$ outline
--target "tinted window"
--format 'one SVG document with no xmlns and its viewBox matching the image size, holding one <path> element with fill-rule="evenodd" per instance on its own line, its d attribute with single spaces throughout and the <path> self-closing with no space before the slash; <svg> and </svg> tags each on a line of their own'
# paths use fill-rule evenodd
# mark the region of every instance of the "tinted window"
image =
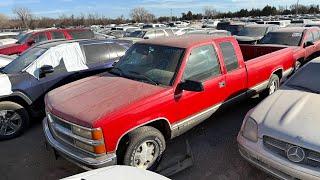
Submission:
<svg viewBox="0 0 320 180">
<path fill-rule="evenodd" d="M 51 32 L 52 39 L 65 39 L 65 37 L 63 33 L 64 32 L 55 31 L 53 32 Z"/>
<path fill-rule="evenodd" d="M 73 30 L 68 32 L 74 40 L 75 39 L 92 39 L 94 36 L 93 32 L 89 30 L 82 31 L 78 30 Z"/>
<path fill-rule="evenodd" d="M 215 76 L 221 73 L 220 71 L 220 67 L 216 53 L 212 45 L 207 45 L 205 46 L 204 46 L 193 49 L 189 57 L 184 74 L 183 78 L 186 80 L 202 81 L 214 76 Z"/>
<path fill-rule="evenodd" d="M 107 60 L 109 59 L 109 55 L 108 51 L 107 46 L 106 44 L 91 44 L 89 45 L 83 45 L 83 49 L 85 53 L 86 59 L 88 65 L 98 63 L 104 61 L 102 60 Z"/>
<path fill-rule="evenodd" d="M 301 42 L 302 34 L 301 32 L 270 32 L 262 38 L 259 43 L 260 44 L 278 44 L 292 46 L 299 46 L 300 40 Z"/>
<path fill-rule="evenodd" d="M 45 33 L 37 33 L 39 34 L 35 34 L 33 37 L 33 38 L 36 43 L 44 41 L 47 41 L 48 39 Z"/>
<path fill-rule="evenodd" d="M 228 72 L 229 72 L 238 68 L 239 66 L 237 57 L 234 49 L 232 43 L 228 42 L 222 42 L 224 43 L 220 43 L 220 47 L 222 51 L 224 62 L 225 65 Z"/>
</svg>

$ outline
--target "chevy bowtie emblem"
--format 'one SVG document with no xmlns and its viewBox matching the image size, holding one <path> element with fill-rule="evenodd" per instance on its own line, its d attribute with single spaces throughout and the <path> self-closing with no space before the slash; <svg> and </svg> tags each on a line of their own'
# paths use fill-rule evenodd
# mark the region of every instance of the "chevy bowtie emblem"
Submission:
<svg viewBox="0 0 320 180">
<path fill-rule="evenodd" d="M 287 158 L 291 161 L 297 163 L 298 163 L 303 161 L 305 157 L 305 153 L 303 149 L 297 146 L 291 146 L 287 151 Z"/>
</svg>

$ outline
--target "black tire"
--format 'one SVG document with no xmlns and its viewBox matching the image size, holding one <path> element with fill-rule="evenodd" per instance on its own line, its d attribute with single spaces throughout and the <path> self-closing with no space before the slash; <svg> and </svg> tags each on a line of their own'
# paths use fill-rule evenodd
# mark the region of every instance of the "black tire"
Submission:
<svg viewBox="0 0 320 180">
<path fill-rule="evenodd" d="M 6 140 L 14 138 L 20 135 L 26 130 L 29 125 L 29 117 L 28 113 L 24 107 L 19 104 L 13 102 L 7 101 L 2 101 L 4 102 L 0 102 L 0 140 Z M 15 119 L 10 121 L 12 122 L 16 122 L 15 124 L 17 128 L 14 130 L 10 127 L 11 123 L 7 122 L 11 114 L 11 116 L 12 120 L 14 115 Z M 7 132 L 8 128 L 11 129 L 12 133 L 3 133 L 5 131 L 1 131 L 6 128 L 6 132 Z M 19 121 L 20 121 L 20 123 L 16 123 Z"/>
<path fill-rule="evenodd" d="M 129 138 L 128 145 L 125 152 L 123 160 L 123 164 L 126 165 L 130 166 L 139 167 L 135 164 L 135 160 L 140 161 L 136 159 L 135 158 L 136 153 L 139 153 L 140 147 L 146 142 L 152 141 L 152 146 L 154 142 L 158 147 L 158 153 L 156 153 L 156 149 L 154 153 L 158 155 L 158 156 L 155 155 L 153 163 L 148 165 L 150 166 L 145 169 L 147 169 L 153 171 L 156 169 L 159 164 L 162 157 L 162 155 L 166 147 L 166 144 L 165 139 L 161 132 L 155 128 L 149 126 L 145 126 L 137 129 L 130 133 L 129 134 Z"/>
<path fill-rule="evenodd" d="M 267 89 L 266 89 L 262 92 L 260 93 L 260 97 L 263 98 L 264 98 L 272 94 L 277 90 L 279 89 L 280 84 L 280 80 L 278 76 L 274 74 L 273 74 L 270 79 L 268 84 Z M 274 88 L 276 89 L 273 89 Z"/>
</svg>

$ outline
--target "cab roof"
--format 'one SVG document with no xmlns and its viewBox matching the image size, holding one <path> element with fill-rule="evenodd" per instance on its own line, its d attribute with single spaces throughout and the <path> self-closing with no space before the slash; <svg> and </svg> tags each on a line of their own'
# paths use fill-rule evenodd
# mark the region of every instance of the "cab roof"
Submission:
<svg viewBox="0 0 320 180">
<path fill-rule="evenodd" d="M 175 37 L 163 38 L 158 38 L 145 40 L 137 42 L 139 44 L 149 44 L 167 46 L 171 47 L 186 48 L 199 44 L 212 41 L 212 40 L 216 39 L 227 38 L 231 38 L 229 37 L 215 37 L 208 35 L 192 34 L 194 35 L 188 35 Z"/>
<path fill-rule="evenodd" d="M 308 29 L 312 29 L 315 27 L 285 27 L 287 28 L 282 28 L 272 31 L 275 32 L 301 32 L 301 33 Z"/>
</svg>

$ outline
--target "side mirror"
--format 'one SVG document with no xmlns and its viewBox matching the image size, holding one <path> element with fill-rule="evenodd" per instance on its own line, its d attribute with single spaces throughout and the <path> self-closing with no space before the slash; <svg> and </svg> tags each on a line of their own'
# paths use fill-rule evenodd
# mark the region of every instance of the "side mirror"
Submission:
<svg viewBox="0 0 320 180">
<path fill-rule="evenodd" d="M 147 36 L 142 39 L 149 39 L 149 37 Z"/>
<path fill-rule="evenodd" d="M 33 39 L 28 39 L 27 44 L 30 46 L 34 44 L 35 42 L 35 40 Z"/>
<path fill-rule="evenodd" d="M 39 70 L 40 79 L 42 77 L 45 77 L 47 75 L 45 74 L 53 73 L 54 72 L 54 68 L 50 65 L 46 65 L 42 66 Z"/>
<path fill-rule="evenodd" d="M 310 41 L 306 42 L 305 41 L 304 47 L 308 47 L 314 45 L 314 43 Z"/>
<path fill-rule="evenodd" d="M 204 88 L 202 83 L 200 82 L 189 80 L 184 80 L 186 81 L 182 82 L 178 85 L 178 89 L 181 90 L 191 91 L 195 92 L 199 92 L 204 91 Z"/>
</svg>

